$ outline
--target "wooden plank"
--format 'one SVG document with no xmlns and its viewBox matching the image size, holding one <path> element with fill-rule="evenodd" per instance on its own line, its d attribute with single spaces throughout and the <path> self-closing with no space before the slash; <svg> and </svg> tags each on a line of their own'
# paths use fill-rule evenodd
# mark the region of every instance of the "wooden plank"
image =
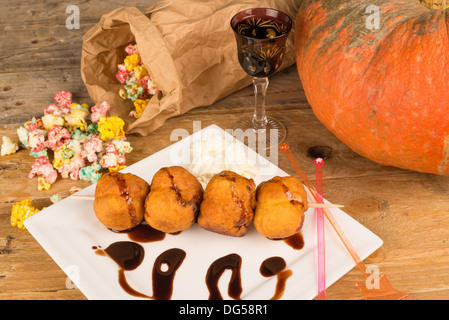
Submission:
<svg viewBox="0 0 449 320">
<path fill-rule="evenodd" d="M 131 3 L 129 1 L 121 0 L 110 1 L 106 0 L 96 0 L 93 2 L 86 0 L 77 1 L 72 3 L 52 0 L 32 0 L 25 2 L 14 2 L 6 0 L 1 0 L 0 5 L 4 8 L 9 8 L 2 12 L 2 26 L 8 26 L 17 28 L 38 25 L 45 25 L 49 26 L 56 25 L 65 25 L 66 18 L 71 14 L 66 13 L 66 8 L 70 5 L 75 5 L 79 8 L 80 14 L 80 23 L 96 23 L 102 15 L 117 8 L 128 6 L 133 6 L 143 11 L 158 0 L 136 0 Z"/>
<path fill-rule="evenodd" d="M 54 102 L 53 95 L 61 90 L 72 91 L 73 101 L 81 103 L 93 104 L 82 81 L 79 66 L 77 65 L 72 68 L 30 71 L 26 72 L 16 72 L 0 73 L 0 124 L 16 123 L 21 124 L 33 117 L 39 117 L 43 115 L 43 108 Z M 273 76 L 270 83 L 267 100 L 267 110 L 286 109 L 311 109 L 303 92 L 295 64 Z M 248 86 L 214 103 L 214 114 L 228 113 L 253 112 L 253 91 L 252 86 Z M 209 113 L 210 105 L 191 110 L 191 114 Z"/>
<path fill-rule="evenodd" d="M 43 116 L 43 110 L 50 104 L 55 102 L 52 96 L 61 90 L 71 91 L 73 95 L 73 101 L 77 101 L 84 103 L 92 104 L 81 78 L 79 69 L 69 69 L 62 72 L 60 70 L 28 72 L 24 73 L 0 73 L 0 124 L 15 124 L 20 125 L 34 117 L 39 117 Z"/>
<path fill-rule="evenodd" d="M 8 7 L 1 16 L 0 37 L 1 46 L 0 51 L 0 72 L 27 72 L 37 70 L 45 71 L 66 69 L 71 66 L 79 68 L 82 42 L 82 36 L 93 26 L 98 23 L 102 15 L 117 8 L 125 6 L 134 6 L 142 11 L 156 1 L 152 0 L 141 0 L 135 1 L 131 4 L 124 1 L 107 1 L 101 0 L 94 3 L 87 1 L 76 3 L 80 14 L 80 29 L 66 29 L 66 19 L 71 15 L 65 11 L 70 4 L 56 1 L 47 1 L 17 2 L 12 5 L 8 2 L 4 7 Z"/>
</svg>

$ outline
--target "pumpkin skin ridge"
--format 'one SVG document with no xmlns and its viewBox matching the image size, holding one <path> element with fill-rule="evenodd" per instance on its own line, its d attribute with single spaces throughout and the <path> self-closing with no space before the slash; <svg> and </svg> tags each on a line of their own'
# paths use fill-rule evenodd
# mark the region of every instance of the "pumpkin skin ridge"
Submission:
<svg viewBox="0 0 449 320">
<path fill-rule="evenodd" d="M 343 47 L 348 46 L 347 39 L 339 39 L 334 43 L 326 43 L 331 54 L 318 50 L 323 48 L 321 39 L 330 33 L 323 25 L 313 26 L 309 25 L 314 19 L 302 20 L 302 16 L 310 6 L 321 11 L 325 6 L 318 0 L 311 0 L 303 3 L 298 12 L 295 49 L 298 71 L 307 98 L 317 118 L 340 140 L 357 153 L 376 162 L 404 169 L 439 174 L 449 174 L 449 146 L 449 117 L 437 113 L 444 113 L 445 107 L 444 100 L 449 101 L 446 91 L 440 96 L 432 93 L 436 85 L 448 83 L 449 78 L 438 70 L 449 64 L 444 52 L 449 49 L 448 37 L 447 11 L 439 12 L 415 6 L 419 13 L 409 17 L 388 30 L 381 39 L 374 37 L 369 45 L 361 43 L 361 47 L 354 47 L 353 57 L 362 51 L 361 56 L 351 65 Z M 420 55 L 415 51 L 426 43 L 434 41 L 434 50 L 424 47 L 422 62 L 409 63 Z M 403 63 L 394 61 L 395 54 L 388 55 L 387 49 L 399 51 L 403 49 L 407 58 Z M 401 48 L 400 43 L 395 43 L 395 38 L 402 35 L 402 43 L 413 42 Z M 339 13 L 323 10 L 321 16 L 337 15 Z M 351 29 L 351 25 L 344 27 L 344 20 L 336 19 L 342 23 L 342 29 Z M 387 65 L 386 74 L 393 78 L 380 74 Z M 426 85 L 426 76 L 433 81 Z M 427 87 L 429 92 L 421 95 L 426 90 L 419 87 Z M 424 70 L 430 70 L 428 74 L 420 74 Z M 416 36 L 417 29 L 424 33 Z M 424 119 L 427 112 L 431 120 Z M 378 3 L 388 3 L 388 1 L 374 1 Z M 333 30 L 333 34 L 337 36 L 339 31 Z M 340 129 L 354 126 L 356 129 Z M 373 3 L 367 1 L 362 7 Z M 345 85 L 350 92 L 344 92 Z M 415 101 L 413 108 L 408 105 Z M 336 0 L 326 0 L 335 4 Z M 442 39 L 431 39 L 438 36 Z M 409 89 L 409 85 L 417 87 Z M 366 121 L 369 125 L 364 129 Z M 371 100 L 366 97 L 376 98 Z"/>
</svg>

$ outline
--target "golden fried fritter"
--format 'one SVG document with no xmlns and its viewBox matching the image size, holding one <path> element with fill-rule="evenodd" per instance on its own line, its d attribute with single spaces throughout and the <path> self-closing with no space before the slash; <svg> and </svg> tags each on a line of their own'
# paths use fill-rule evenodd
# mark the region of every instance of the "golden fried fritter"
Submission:
<svg viewBox="0 0 449 320">
<path fill-rule="evenodd" d="M 161 168 L 154 176 L 151 185 L 151 189 L 145 201 L 145 219 L 148 224 L 155 229 L 169 233 L 177 233 L 190 227 L 196 220 L 203 195 L 203 189 L 200 183 L 189 171 L 182 167 L 178 166 Z"/>
<path fill-rule="evenodd" d="M 257 206 L 255 211 L 254 224 L 257 230 L 266 237 L 272 239 L 283 239 L 293 235 L 301 229 L 304 221 L 304 211 L 308 210 L 307 194 L 301 182 L 296 178 L 291 176 L 287 177 L 280 177 L 276 176 L 270 180 L 264 182 L 259 185 L 256 192 Z"/>
<path fill-rule="evenodd" d="M 117 231 L 121 231 L 133 228 L 140 224 L 144 216 L 144 201 L 150 189 L 149 184 L 144 180 L 130 173 L 111 172 L 104 175 L 98 180 L 95 191 L 95 199 L 93 205 L 95 213 L 100 222 L 108 228 Z"/>
<path fill-rule="evenodd" d="M 210 231 L 226 235 L 235 236 L 243 236 L 246 232 L 249 225 L 253 219 L 254 215 L 255 199 L 255 184 L 252 179 L 248 179 L 232 171 L 224 171 L 214 176 L 209 182 L 204 193 L 204 198 L 198 218 L 198 225 L 203 228 Z"/>
</svg>

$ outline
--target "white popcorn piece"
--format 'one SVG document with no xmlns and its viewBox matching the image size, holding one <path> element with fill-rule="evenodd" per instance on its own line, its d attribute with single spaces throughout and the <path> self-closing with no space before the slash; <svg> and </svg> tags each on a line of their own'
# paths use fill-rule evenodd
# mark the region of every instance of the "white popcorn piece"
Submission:
<svg viewBox="0 0 449 320">
<path fill-rule="evenodd" d="M 18 151 L 18 143 L 10 138 L 6 136 L 3 136 L 2 138 L 3 142 L 1 146 L 1 156 L 4 156 L 12 154 Z"/>
</svg>

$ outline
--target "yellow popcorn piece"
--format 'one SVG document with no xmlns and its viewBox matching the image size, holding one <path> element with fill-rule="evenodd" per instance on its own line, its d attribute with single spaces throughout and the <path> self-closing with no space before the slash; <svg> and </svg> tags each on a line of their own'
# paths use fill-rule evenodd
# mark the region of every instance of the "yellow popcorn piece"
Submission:
<svg viewBox="0 0 449 320">
<path fill-rule="evenodd" d="M 35 208 L 31 205 L 31 201 L 30 199 L 26 199 L 21 201 L 14 204 L 13 205 L 11 211 L 11 224 L 13 227 L 16 226 L 21 229 L 26 229 L 24 225 L 23 224 L 24 221 L 31 216 L 40 211 L 40 210 Z"/>
<path fill-rule="evenodd" d="M 54 158 L 52 163 L 54 168 L 57 170 L 58 170 L 64 165 L 70 163 L 71 160 L 67 158 L 64 158 L 64 151 L 67 147 L 67 145 L 63 145 L 59 147 L 54 151 Z"/>
<path fill-rule="evenodd" d="M 68 128 L 69 132 L 73 132 L 74 130 L 79 129 L 82 131 L 87 131 L 87 123 L 86 118 L 89 113 L 89 106 L 86 104 L 82 104 L 72 103 L 70 107 L 71 112 L 67 115 L 66 115 L 65 119 L 68 125 Z"/>
<path fill-rule="evenodd" d="M 51 186 L 51 184 L 46 181 L 45 178 L 41 177 L 39 177 L 38 180 L 38 190 L 42 191 L 43 190 L 49 190 Z"/>
<path fill-rule="evenodd" d="M 140 99 L 135 99 L 137 100 L 133 102 L 135 108 L 135 112 L 134 116 L 137 118 L 139 118 L 141 115 L 143 111 L 147 105 L 149 103 L 150 99 L 144 99 L 146 100 Z"/>
<path fill-rule="evenodd" d="M 56 116 L 52 114 L 47 114 L 42 117 L 42 119 L 43 125 L 46 130 L 49 130 L 53 128 L 53 126 L 57 125 L 63 127 L 65 123 L 65 122 L 64 118 L 60 116 Z"/>
<path fill-rule="evenodd" d="M 127 94 L 126 92 L 123 88 L 119 90 L 119 96 L 123 99 L 127 99 Z"/>
<path fill-rule="evenodd" d="M 135 69 L 140 63 L 140 55 L 137 53 L 133 53 L 135 54 L 129 55 L 124 59 L 124 65 L 128 71 L 131 71 Z"/>
<path fill-rule="evenodd" d="M 108 168 L 109 172 L 117 172 L 127 167 L 127 165 L 117 165 L 116 167 L 112 167 Z"/>
<path fill-rule="evenodd" d="M 140 79 L 145 76 L 149 74 L 148 73 L 145 66 L 143 65 L 141 65 L 134 68 L 134 76 L 138 79 Z"/>
<path fill-rule="evenodd" d="M 68 115 L 65 118 L 69 127 L 68 129 L 70 133 L 71 132 L 72 132 L 78 128 L 82 131 L 87 131 L 87 123 L 85 119 L 87 115 L 84 111 L 80 110 L 74 110 Z"/>
<path fill-rule="evenodd" d="M 98 123 L 98 130 L 100 133 L 100 137 L 104 142 L 108 139 L 122 139 L 125 135 L 124 128 L 125 124 L 123 120 L 115 115 L 110 117 L 100 117 Z"/>
</svg>

